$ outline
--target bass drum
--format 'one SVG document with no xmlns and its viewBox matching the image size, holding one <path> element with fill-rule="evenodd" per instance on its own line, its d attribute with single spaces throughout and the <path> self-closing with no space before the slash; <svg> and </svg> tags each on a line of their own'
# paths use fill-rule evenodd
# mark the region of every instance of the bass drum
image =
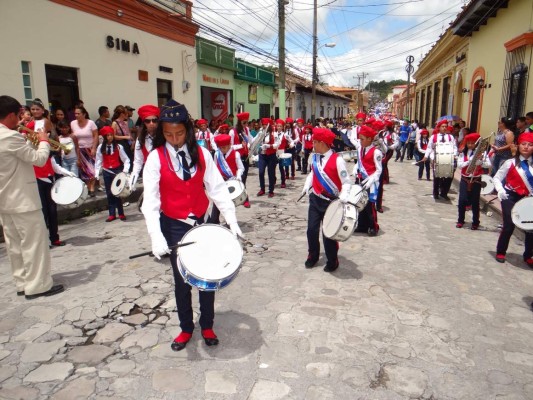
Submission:
<svg viewBox="0 0 533 400">
<path fill-rule="evenodd" d="M 481 176 L 481 190 L 480 194 L 483 195 L 487 195 L 491 194 L 494 190 L 495 188 L 494 184 L 493 179 L 490 175 L 485 174 Z"/>
<path fill-rule="evenodd" d="M 513 207 L 511 213 L 511 217 L 514 224 L 519 228 L 525 231 L 533 231 L 533 197 L 525 197 L 517 202 Z"/>
<path fill-rule="evenodd" d="M 441 143 L 437 142 L 435 150 L 435 177 L 440 178 L 452 178 L 454 174 L 455 166 L 455 157 L 454 148 L 453 144 L 449 142 Z"/>
<path fill-rule="evenodd" d="M 114 178 L 111 184 L 111 193 L 115 196 L 125 200 L 128 196 L 132 193 L 128 185 L 128 177 L 126 173 L 120 171 Z"/>
<path fill-rule="evenodd" d="M 346 241 L 352 234 L 357 227 L 358 215 L 358 211 L 356 207 L 350 204 L 344 204 L 339 200 L 335 200 L 330 203 L 323 218 L 323 224 L 322 228 L 324 236 L 330 239 L 338 241 Z"/>
<path fill-rule="evenodd" d="M 82 180 L 75 177 L 64 177 L 57 180 L 52 187 L 51 192 L 52 200 L 57 204 L 67 208 L 75 208 L 81 205 L 88 197 L 88 188 Z"/>
</svg>

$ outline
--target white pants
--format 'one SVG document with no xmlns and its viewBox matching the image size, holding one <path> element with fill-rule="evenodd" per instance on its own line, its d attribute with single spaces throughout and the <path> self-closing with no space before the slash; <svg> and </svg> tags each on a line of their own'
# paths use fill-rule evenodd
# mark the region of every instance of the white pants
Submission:
<svg viewBox="0 0 533 400">
<path fill-rule="evenodd" d="M 3 226 L 4 233 L 7 251 L 11 262 L 13 276 L 16 285 L 17 291 L 24 291 L 26 295 L 38 294 L 47 291 L 52 287 L 53 283 L 51 276 L 51 260 L 48 242 L 48 232 L 43 217 L 41 209 L 33 211 L 14 214 L 0 214 L 0 222 Z"/>
</svg>

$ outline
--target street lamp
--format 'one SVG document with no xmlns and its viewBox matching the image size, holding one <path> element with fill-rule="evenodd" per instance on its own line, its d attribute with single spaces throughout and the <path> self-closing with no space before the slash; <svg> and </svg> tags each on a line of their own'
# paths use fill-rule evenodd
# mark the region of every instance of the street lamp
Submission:
<svg viewBox="0 0 533 400">
<path fill-rule="evenodd" d="M 316 6 L 317 0 L 315 0 L 314 17 L 314 25 L 313 48 L 313 55 L 312 78 L 312 88 L 311 111 L 311 120 L 314 125 L 316 117 L 316 87 L 318 79 L 317 72 L 317 67 L 318 49 L 323 47 L 327 47 L 332 48 L 336 46 L 336 43 L 326 43 L 318 47 L 317 28 L 317 10 Z"/>
</svg>

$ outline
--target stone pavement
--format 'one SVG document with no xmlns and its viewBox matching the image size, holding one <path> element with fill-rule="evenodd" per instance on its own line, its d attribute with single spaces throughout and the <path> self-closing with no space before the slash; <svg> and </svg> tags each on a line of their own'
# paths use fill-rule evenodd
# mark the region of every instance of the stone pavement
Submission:
<svg viewBox="0 0 533 400">
<path fill-rule="evenodd" d="M 533 272 L 521 262 L 522 243 L 513 236 L 507 263 L 499 264 L 493 260 L 499 220 L 482 216 L 482 230 L 456 229 L 457 208 L 451 203 L 433 201 L 430 182 L 416 180 L 416 168 L 408 163 L 391 163 L 392 183 L 385 188 L 385 213 L 379 215 L 381 231 L 377 238 L 357 234 L 340 245 L 340 268 L 332 274 L 323 272 L 324 259 L 311 271 L 302 267 L 306 257 L 306 202 L 296 203 L 304 181 L 301 175 L 285 189 L 278 189 L 276 198 L 257 197 L 257 173 L 254 168 L 249 181 L 252 209 L 237 208 L 239 220 L 248 240 L 243 267 L 233 284 L 217 293 L 215 329 L 220 339 L 219 347 L 205 347 L 198 328 L 184 352 L 171 352 L 170 341 L 179 333 L 169 261 L 157 262 L 147 257 L 129 261 L 128 256 L 150 248 L 143 219 L 134 206 L 127 208 L 128 221 L 104 223 L 105 212 L 60 226 L 61 236 L 69 245 L 52 250 L 54 278 L 69 288 L 61 295 L 29 301 L 16 296 L 4 245 L 0 246 L 0 399 L 240 399 L 533 399 L 533 314 L 529 307 L 533 297 Z"/>
</svg>

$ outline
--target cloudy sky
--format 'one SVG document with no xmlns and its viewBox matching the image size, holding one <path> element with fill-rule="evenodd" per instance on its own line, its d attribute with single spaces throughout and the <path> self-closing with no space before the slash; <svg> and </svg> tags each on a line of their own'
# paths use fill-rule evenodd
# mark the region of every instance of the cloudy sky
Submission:
<svg viewBox="0 0 533 400">
<path fill-rule="evenodd" d="M 318 68 L 320 80 L 332 85 L 354 87 L 358 84 L 358 76 L 365 74 L 365 83 L 371 80 L 407 79 L 405 68 L 407 55 L 415 56 L 415 66 L 454 19 L 467 0 L 318 0 Z M 200 35 L 237 49 L 237 57 L 258 64 L 278 64 L 278 0 L 193 0 L 193 18 L 202 25 Z M 313 0 L 286 0 L 286 55 L 288 68 L 303 76 L 311 77 L 312 63 Z M 331 43 L 337 44 L 333 49 L 323 45 Z"/>
</svg>

